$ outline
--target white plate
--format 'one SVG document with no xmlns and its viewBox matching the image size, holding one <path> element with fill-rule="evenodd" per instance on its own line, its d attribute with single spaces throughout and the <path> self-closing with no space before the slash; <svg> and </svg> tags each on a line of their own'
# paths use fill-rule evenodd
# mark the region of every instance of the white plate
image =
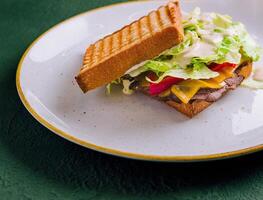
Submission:
<svg viewBox="0 0 263 200">
<path fill-rule="evenodd" d="M 31 114 L 41 123 L 52 131 L 65 138 L 80 145 L 106 153 L 127 157 L 146 160 L 173 161 L 192 161 L 217 159 L 242 155 L 263 149 L 263 91 L 254 91 L 247 89 L 238 89 L 227 96 L 193 119 L 188 119 L 170 107 L 142 95 L 125 96 L 117 92 L 111 96 L 106 96 L 103 87 L 84 95 L 76 84 L 74 77 L 79 70 L 85 49 L 89 44 L 147 13 L 161 5 L 165 1 L 137 1 L 105 7 L 84 13 L 68 20 L 56 26 L 41 36 L 31 45 L 22 58 L 17 71 L 17 86 L 19 94 L 24 104 Z M 239 20 L 245 23 L 252 34 L 258 37 L 258 41 L 263 45 L 263 31 L 262 27 L 263 11 L 263 0 L 250 0 L 248 5 L 247 0 L 220 0 L 216 1 L 206 0 L 184 0 L 182 6 L 184 11 L 190 11 L 196 6 L 200 6 L 205 11 L 213 11 L 232 15 L 235 20 Z"/>
</svg>

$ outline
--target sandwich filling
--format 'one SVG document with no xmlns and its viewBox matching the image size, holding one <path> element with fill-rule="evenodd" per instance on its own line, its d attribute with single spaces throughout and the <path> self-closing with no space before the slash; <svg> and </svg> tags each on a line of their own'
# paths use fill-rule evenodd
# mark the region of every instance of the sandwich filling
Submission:
<svg viewBox="0 0 263 200">
<path fill-rule="evenodd" d="M 241 84 L 245 77 L 239 73 L 245 65 L 259 60 L 261 49 L 248 33 L 244 25 L 239 22 L 233 22 L 230 16 L 213 13 L 201 13 L 200 9 L 196 8 L 193 12 L 184 17 L 183 24 L 185 37 L 183 42 L 176 46 L 163 52 L 157 57 L 138 65 L 127 72 L 124 76 L 108 85 L 107 89 L 109 93 L 112 84 L 122 84 L 124 94 L 131 94 L 136 90 L 140 90 L 152 96 L 164 99 L 171 98 L 175 101 L 186 104 L 193 100 L 199 100 L 214 101 L 224 94 L 228 89 L 232 89 Z"/>
</svg>

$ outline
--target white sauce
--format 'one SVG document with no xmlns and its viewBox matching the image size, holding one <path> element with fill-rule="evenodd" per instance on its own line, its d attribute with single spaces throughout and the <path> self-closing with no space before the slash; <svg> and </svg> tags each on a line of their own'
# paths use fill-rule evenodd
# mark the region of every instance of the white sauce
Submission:
<svg viewBox="0 0 263 200">
<path fill-rule="evenodd" d="M 197 42 L 194 46 L 194 48 L 193 48 L 188 52 L 186 52 L 185 57 L 193 58 L 194 57 L 206 57 L 211 55 L 214 54 L 214 46 L 204 41 L 199 41 L 201 42 Z"/>
<path fill-rule="evenodd" d="M 129 70 L 124 73 L 127 74 L 128 74 L 133 71 L 144 65 L 144 64 L 148 62 L 148 60 L 146 61 L 144 61 L 136 65 L 135 65 L 129 69 Z"/>
<path fill-rule="evenodd" d="M 177 56 L 171 60 L 171 63 L 177 63 L 179 66 L 184 67 L 185 67 L 190 64 L 193 57 L 206 57 L 214 54 L 214 46 L 211 44 L 205 41 L 200 41 L 196 43 L 195 43 L 193 47 L 188 49 L 186 52 Z"/>
<path fill-rule="evenodd" d="M 213 33 L 215 34 L 209 34 L 204 36 L 204 40 L 212 44 L 216 44 L 217 45 L 221 43 L 223 39 L 223 35 L 218 33 Z"/>
</svg>

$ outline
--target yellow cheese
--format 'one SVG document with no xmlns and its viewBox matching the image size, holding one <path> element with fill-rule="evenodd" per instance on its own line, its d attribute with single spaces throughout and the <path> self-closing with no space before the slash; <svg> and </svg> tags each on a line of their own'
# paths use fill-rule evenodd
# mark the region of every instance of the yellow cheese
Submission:
<svg viewBox="0 0 263 200">
<path fill-rule="evenodd" d="M 187 81 L 183 81 L 176 85 L 172 86 L 172 90 L 171 88 L 172 93 L 178 97 L 183 103 L 187 104 L 198 91 L 202 88 L 215 88 L 215 89 L 223 87 L 220 84 L 213 80 L 185 80 Z"/>
<path fill-rule="evenodd" d="M 176 85 L 172 86 L 171 90 L 173 94 L 177 96 L 183 103 L 187 104 L 198 91 L 202 88 L 211 88 L 215 89 L 220 88 L 222 87 L 221 83 L 228 78 L 233 77 L 233 73 L 234 69 L 232 68 L 226 68 L 221 71 L 220 72 L 218 77 L 212 79 L 206 80 L 189 80 L 183 81 Z"/>
<path fill-rule="evenodd" d="M 230 67 L 226 67 L 228 68 L 225 68 L 219 73 L 220 75 L 212 79 L 219 83 L 221 83 L 226 79 L 232 77 L 233 77 L 233 71 L 234 69 Z"/>
<path fill-rule="evenodd" d="M 173 94 L 177 96 L 183 103 L 187 104 L 191 99 L 198 91 L 201 88 L 198 86 L 193 86 L 191 87 L 179 85 L 176 85 L 172 86 L 171 90 Z"/>
</svg>

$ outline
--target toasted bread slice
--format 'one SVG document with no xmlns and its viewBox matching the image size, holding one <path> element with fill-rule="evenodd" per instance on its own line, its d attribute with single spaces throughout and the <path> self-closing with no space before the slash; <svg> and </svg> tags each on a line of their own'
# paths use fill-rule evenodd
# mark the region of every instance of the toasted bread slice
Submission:
<svg viewBox="0 0 263 200">
<path fill-rule="evenodd" d="M 212 105 L 212 102 L 208 102 L 203 100 L 196 100 L 191 103 L 186 104 L 174 102 L 176 101 L 169 101 L 165 101 L 167 102 L 165 103 L 174 108 L 178 111 L 187 116 L 190 118 L 191 118 L 198 114 L 204 110 L 211 105 Z"/>
<path fill-rule="evenodd" d="M 214 103 L 215 102 L 210 102 L 203 100 L 195 100 L 190 103 L 186 104 L 177 102 L 172 100 L 166 100 L 168 101 L 159 100 L 164 102 L 178 111 L 187 116 L 191 118 L 198 114 Z M 242 67 L 237 73 L 238 76 L 243 76 L 244 78 L 248 78 L 252 71 L 252 64 L 251 62 L 247 62 L 247 63 L 242 64 Z M 224 95 L 230 91 L 230 89 L 224 93 Z"/>
<path fill-rule="evenodd" d="M 85 92 L 108 83 L 120 77 L 130 68 L 146 60 L 154 58 L 164 51 L 183 41 L 183 31 L 181 13 L 178 0 L 173 0 L 165 6 L 160 7 L 158 10 L 152 12 L 147 16 L 143 17 L 129 25 L 124 27 L 120 30 L 98 41 L 94 44 L 90 45 L 86 52 L 81 70 L 76 79 L 81 89 Z"/>
</svg>

